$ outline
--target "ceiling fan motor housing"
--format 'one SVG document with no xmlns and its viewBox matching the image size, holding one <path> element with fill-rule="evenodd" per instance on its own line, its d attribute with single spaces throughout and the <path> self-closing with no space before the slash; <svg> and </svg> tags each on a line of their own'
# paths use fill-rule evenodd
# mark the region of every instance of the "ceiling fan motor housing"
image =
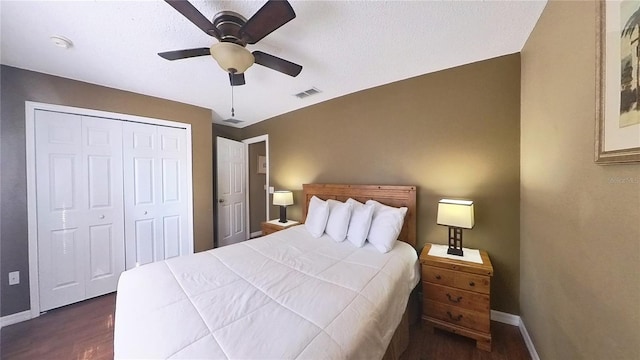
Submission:
<svg viewBox="0 0 640 360">
<path fill-rule="evenodd" d="M 241 15 L 232 11 L 222 11 L 214 15 L 212 22 L 219 32 L 221 42 L 231 42 L 244 47 L 246 46 L 246 42 L 242 38 L 240 34 L 240 30 L 247 20 Z"/>
</svg>

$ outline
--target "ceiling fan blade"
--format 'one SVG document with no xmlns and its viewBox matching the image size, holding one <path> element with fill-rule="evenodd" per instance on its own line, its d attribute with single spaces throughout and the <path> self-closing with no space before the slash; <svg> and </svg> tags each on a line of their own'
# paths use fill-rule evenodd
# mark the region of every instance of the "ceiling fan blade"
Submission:
<svg viewBox="0 0 640 360">
<path fill-rule="evenodd" d="M 243 40 L 250 44 L 254 44 L 272 32 L 296 17 L 294 10 L 286 0 L 270 0 L 265 4 L 241 27 L 240 32 Z"/>
<path fill-rule="evenodd" d="M 190 21 L 207 34 L 211 36 L 215 37 L 219 40 L 221 39 L 217 30 L 213 24 L 189 2 L 185 0 L 165 0 L 165 1 L 184 16 Z"/>
<path fill-rule="evenodd" d="M 201 56 L 210 55 L 210 48 L 195 48 L 193 49 L 188 49 L 172 51 L 158 53 L 158 55 L 167 60 L 176 60 L 193 57 Z"/>
<path fill-rule="evenodd" d="M 234 73 L 236 74 L 229 73 L 229 77 L 231 86 L 238 86 L 245 85 L 245 82 L 244 73 Z"/>
<path fill-rule="evenodd" d="M 301 71 L 303 67 L 302 66 L 266 53 L 259 51 L 254 51 L 253 53 L 256 63 L 291 76 L 296 77 Z"/>
</svg>

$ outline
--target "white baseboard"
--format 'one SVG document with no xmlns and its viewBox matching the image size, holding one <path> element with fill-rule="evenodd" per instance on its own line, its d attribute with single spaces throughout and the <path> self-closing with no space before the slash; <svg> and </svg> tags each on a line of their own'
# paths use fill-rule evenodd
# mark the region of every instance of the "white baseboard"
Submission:
<svg viewBox="0 0 640 360">
<path fill-rule="evenodd" d="M 491 320 L 507 324 L 509 325 L 518 326 L 526 346 L 531 356 L 532 360 L 540 360 L 536 350 L 530 337 L 520 316 L 515 315 L 494 310 L 491 310 Z"/>
<path fill-rule="evenodd" d="M 511 325 L 515 326 L 519 326 L 521 321 L 519 316 L 507 313 L 494 310 L 491 310 L 491 320 Z"/>
<path fill-rule="evenodd" d="M 262 236 L 262 232 L 261 231 L 257 231 L 257 232 L 250 233 L 250 239 L 252 239 L 256 237 Z"/>
<path fill-rule="evenodd" d="M 531 357 L 532 359 L 533 360 L 540 360 L 540 358 L 538 355 L 531 338 L 530 337 L 523 322 L 521 321 L 520 320 L 519 328 Z"/>
<path fill-rule="evenodd" d="M 0 318 L 0 327 L 3 327 L 14 324 L 31 319 L 31 310 L 21 312 L 5 316 Z"/>
</svg>

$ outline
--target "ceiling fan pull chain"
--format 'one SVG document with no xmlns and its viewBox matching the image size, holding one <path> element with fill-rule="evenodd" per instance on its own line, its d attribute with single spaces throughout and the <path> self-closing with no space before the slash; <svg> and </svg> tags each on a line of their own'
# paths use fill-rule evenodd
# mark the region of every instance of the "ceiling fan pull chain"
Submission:
<svg viewBox="0 0 640 360">
<path fill-rule="evenodd" d="M 234 87 L 232 83 L 231 90 L 231 117 L 233 118 L 235 116 L 234 111 L 234 91 L 233 89 Z M 232 78 L 233 80 L 233 77 Z"/>
</svg>

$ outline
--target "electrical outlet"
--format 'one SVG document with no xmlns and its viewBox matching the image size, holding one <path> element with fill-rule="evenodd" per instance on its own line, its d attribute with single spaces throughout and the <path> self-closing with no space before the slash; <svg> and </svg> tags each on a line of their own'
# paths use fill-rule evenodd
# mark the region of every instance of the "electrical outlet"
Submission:
<svg viewBox="0 0 640 360">
<path fill-rule="evenodd" d="M 9 272 L 9 285 L 16 285 L 20 283 L 20 275 L 19 271 Z"/>
</svg>

